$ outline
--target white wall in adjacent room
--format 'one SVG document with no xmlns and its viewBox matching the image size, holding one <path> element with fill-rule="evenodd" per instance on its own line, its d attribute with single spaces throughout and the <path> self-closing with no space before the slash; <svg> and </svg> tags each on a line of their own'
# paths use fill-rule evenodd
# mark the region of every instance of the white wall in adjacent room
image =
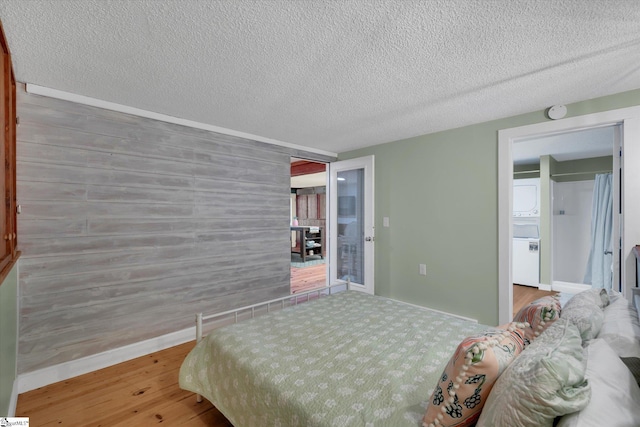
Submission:
<svg viewBox="0 0 640 427">
<path fill-rule="evenodd" d="M 553 187 L 553 280 L 574 283 L 583 283 L 584 274 L 588 260 L 590 245 L 591 208 L 594 183 L 594 179 L 585 181 L 565 182 L 554 182 Z"/>
</svg>

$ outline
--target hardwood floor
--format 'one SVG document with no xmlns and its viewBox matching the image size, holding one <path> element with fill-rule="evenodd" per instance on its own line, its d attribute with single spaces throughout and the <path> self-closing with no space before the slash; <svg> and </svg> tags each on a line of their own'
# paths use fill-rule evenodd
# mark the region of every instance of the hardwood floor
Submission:
<svg viewBox="0 0 640 427">
<path fill-rule="evenodd" d="M 513 285 L 513 311 L 514 315 L 523 307 L 533 301 L 544 296 L 551 295 L 555 295 L 559 292 L 547 291 L 543 291 L 533 287 L 518 285 Z"/>
<path fill-rule="evenodd" d="M 302 268 L 291 267 L 291 292 L 292 294 L 325 286 L 326 282 L 326 264 L 320 264 Z"/>
<path fill-rule="evenodd" d="M 41 427 L 46 426 L 147 426 L 158 424 L 169 426 L 210 427 L 227 427 L 232 426 L 213 405 L 205 400 L 198 404 L 193 393 L 180 389 L 178 385 L 178 374 L 181 363 L 195 343 L 194 341 L 175 347 L 44 387 L 19 395 L 17 405 L 16 416 L 30 417 L 30 425 Z"/>
<path fill-rule="evenodd" d="M 194 341 L 178 346 L 31 391 L 20 395 L 17 404 L 16 416 L 30 417 L 30 425 L 41 427 L 48 426 L 146 426 L 161 424 L 168 426 L 207 427 L 231 427 L 231 423 L 207 400 L 197 404 L 194 394 L 180 389 L 178 385 L 178 372 L 183 359 L 193 346 Z M 540 297 L 553 293 L 521 286 L 514 286 L 514 311 Z"/>
</svg>

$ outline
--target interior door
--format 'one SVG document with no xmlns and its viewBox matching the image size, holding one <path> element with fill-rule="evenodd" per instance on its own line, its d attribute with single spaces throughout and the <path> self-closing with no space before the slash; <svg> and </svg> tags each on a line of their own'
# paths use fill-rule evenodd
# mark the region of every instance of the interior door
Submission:
<svg viewBox="0 0 640 427">
<path fill-rule="evenodd" d="M 622 196 L 621 198 L 622 190 L 621 182 L 622 170 L 622 126 L 618 124 L 615 128 L 614 135 L 613 154 L 613 226 L 612 235 L 613 263 L 612 270 L 613 272 L 612 289 L 622 292 L 623 290 L 621 269 L 622 249 Z"/>
<path fill-rule="evenodd" d="M 330 163 L 330 241 L 330 283 L 349 282 L 352 289 L 374 294 L 374 159 L 374 155 L 360 158 Z"/>
</svg>

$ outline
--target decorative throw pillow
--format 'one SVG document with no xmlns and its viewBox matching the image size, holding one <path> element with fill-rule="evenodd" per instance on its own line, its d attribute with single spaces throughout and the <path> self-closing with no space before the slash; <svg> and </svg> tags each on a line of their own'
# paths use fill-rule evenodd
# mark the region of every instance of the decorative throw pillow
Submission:
<svg viewBox="0 0 640 427">
<path fill-rule="evenodd" d="M 605 289 L 601 288 L 594 288 L 581 292 L 575 295 L 566 303 L 564 308 L 569 307 L 573 305 L 581 305 L 585 303 L 594 303 L 601 309 L 609 305 L 610 301 L 609 295 Z"/>
<path fill-rule="evenodd" d="M 604 320 L 604 312 L 599 306 L 592 302 L 588 301 L 585 301 L 579 304 L 568 305 L 561 311 L 561 317 L 569 320 L 577 327 L 580 332 L 581 337 L 584 342 L 595 338 L 600 331 Z"/>
<path fill-rule="evenodd" d="M 558 294 L 554 294 L 556 295 L 551 295 L 545 296 L 535 300 L 531 303 L 529 304 L 551 304 L 559 311 L 561 310 L 561 306 L 560 299 Z"/>
<path fill-rule="evenodd" d="M 591 391 L 588 383 L 585 379 L 585 365 L 581 338 L 578 329 L 566 319 L 559 319 L 525 349 L 498 379 L 495 384 L 477 423 L 478 427 L 500 426 L 519 427 L 539 426 L 544 427 L 552 427 L 555 417 L 581 410 L 589 403 Z"/>
<path fill-rule="evenodd" d="M 513 322 L 525 322 L 530 325 L 524 331 L 527 345 L 543 332 L 547 328 L 555 321 L 559 318 L 561 310 L 559 299 L 554 296 L 547 296 L 536 300 L 521 309 L 514 317 Z"/>
<path fill-rule="evenodd" d="M 492 387 L 498 377 L 524 348 L 524 324 L 511 323 L 465 339 L 460 343 L 445 368 L 428 402 L 428 406 L 423 419 L 423 425 L 428 427 L 439 426 L 473 426 L 477 420 Z"/>
</svg>

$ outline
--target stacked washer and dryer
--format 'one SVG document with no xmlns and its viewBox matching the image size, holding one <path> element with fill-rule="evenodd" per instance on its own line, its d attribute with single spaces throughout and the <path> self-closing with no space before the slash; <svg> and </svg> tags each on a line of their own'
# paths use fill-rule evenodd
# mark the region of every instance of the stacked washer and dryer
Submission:
<svg viewBox="0 0 640 427">
<path fill-rule="evenodd" d="M 540 178 L 535 178 L 513 179 L 513 234 L 512 257 L 512 275 L 513 283 L 523 285 L 539 287 L 540 280 Z"/>
</svg>

